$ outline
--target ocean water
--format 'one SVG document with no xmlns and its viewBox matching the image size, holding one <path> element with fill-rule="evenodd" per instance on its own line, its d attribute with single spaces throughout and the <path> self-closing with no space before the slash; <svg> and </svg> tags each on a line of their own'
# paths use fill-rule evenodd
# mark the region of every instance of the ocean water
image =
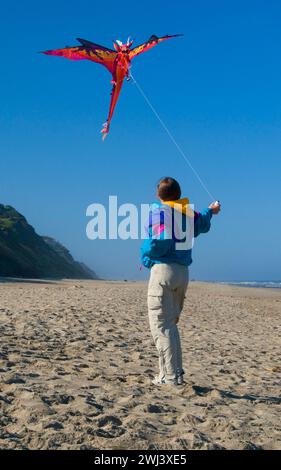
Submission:
<svg viewBox="0 0 281 470">
<path fill-rule="evenodd" d="M 219 284 L 235 285 L 243 287 L 247 287 L 264 288 L 281 288 L 281 281 L 229 281 L 227 282 L 219 282 Z"/>
</svg>

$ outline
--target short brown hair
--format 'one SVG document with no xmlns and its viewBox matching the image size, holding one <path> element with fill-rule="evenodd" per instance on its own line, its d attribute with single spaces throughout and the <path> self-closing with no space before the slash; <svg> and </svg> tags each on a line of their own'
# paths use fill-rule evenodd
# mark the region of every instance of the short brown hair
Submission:
<svg viewBox="0 0 281 470">
<path fill-rule="evenodd" d="M 174 178 L 170 177 L 163 177 L 159 182 L 157 186 L 157 192 L 160 199 L 164 201 L 175 200 L 180 199 L 181 195 L 181 189 L 179 184 Z"/>
</svg>

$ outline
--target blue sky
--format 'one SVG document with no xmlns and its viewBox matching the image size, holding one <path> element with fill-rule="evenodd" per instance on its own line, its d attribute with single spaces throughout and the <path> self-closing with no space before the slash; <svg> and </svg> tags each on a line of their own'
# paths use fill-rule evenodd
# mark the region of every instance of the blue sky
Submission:
<svg viewBox="0 0 281 470">
<path fill-rule="evenodd" d="M 105 278 L 147 278 L 147 271 L 139 271 L 139 241 L 88 241 L 85 234 L 87 206 L 94 202 L 106 203 L 109 195 L 117 195 L 120 202 L 147 203 L 154 199 L 155 185 L 160 176 L 171 175 L 180 181 L 184 193 L 200 210 L 211 202 L 132 82 L 125 83 L 113 119 L 110 134 L 104 143 L 99 133 L 108 111 L 110 87 L 110 76 L 104 68 L 88 61 L 75 62 L 37 54 L 37 51 L 75 45 L 77 36 L 111 47 L 113 38 L 124 40 L 130 35 L 139 43 L 149 38 L 151 34 L 184 33 L 184 37 L 165 42 L 133 60 L 132 72 L 210 190 L 223 203 L 223 213 L 213 220 L 212 232 L 198 239 L 194 249 L 191 277 L 210 280 L 280 279 L 281 254 L 280 245 L 281 223 L 280 211 L 281 137 L 281 37 L 280 33 L 281 5 L 280 0 L 218 1 L 201 0 L 121 2 L 71 1 L 27 1 L 1 4 L 0 32 L 1 40 L 0 136 L 1 142 L 0 172 L 1 176 L 0 202 L 12 205 L 22 212 L 39 233 L 53 236 L 67 246 L 76 258 L 85 262 Z"/>
</svg>

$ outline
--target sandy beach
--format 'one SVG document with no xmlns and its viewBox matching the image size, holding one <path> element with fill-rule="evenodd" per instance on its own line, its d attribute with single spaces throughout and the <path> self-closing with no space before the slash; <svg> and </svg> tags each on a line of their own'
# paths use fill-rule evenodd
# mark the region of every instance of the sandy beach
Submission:
<svg viewBox="0 0 281 470">
<path fill-rule="evenodd" d="M 69 281 L 51 282 L 0 282 L 0 314 L 1 336 L 0 362 L 1 382 L 0 400 L 1 416 L 0 449 L 281 449 L 281 398 L 280 394 L 281 372 L 281 290 L 247 288 L 194 282 L 190 284 L 184 309 L 179 325 L 182 339 L 186 385 L 177 387 L 169 386 L 156 387 L 150 384 L 157 370 L 157 355 L 150 335 L 146 306 L 146 282 Z"/>
</svg>

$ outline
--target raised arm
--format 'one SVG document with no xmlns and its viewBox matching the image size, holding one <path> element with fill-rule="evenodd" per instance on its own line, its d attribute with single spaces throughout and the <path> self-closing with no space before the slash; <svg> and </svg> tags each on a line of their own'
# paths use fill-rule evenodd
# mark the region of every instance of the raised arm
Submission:
<svg viewBox="0 0 281 470">
<path fill-rule="evenodd" d="M 220 211 L 221 209 L 221 205 L 219 201 L 217 201 L 209 205 L 209 207 L 201 212 L 194 212 L 194 237 L 197 237 L 199 234 L 208 232 L 210 230 L 211 224 L 211 219 L 213 215 L 217 215 Z"/>
</svg>

